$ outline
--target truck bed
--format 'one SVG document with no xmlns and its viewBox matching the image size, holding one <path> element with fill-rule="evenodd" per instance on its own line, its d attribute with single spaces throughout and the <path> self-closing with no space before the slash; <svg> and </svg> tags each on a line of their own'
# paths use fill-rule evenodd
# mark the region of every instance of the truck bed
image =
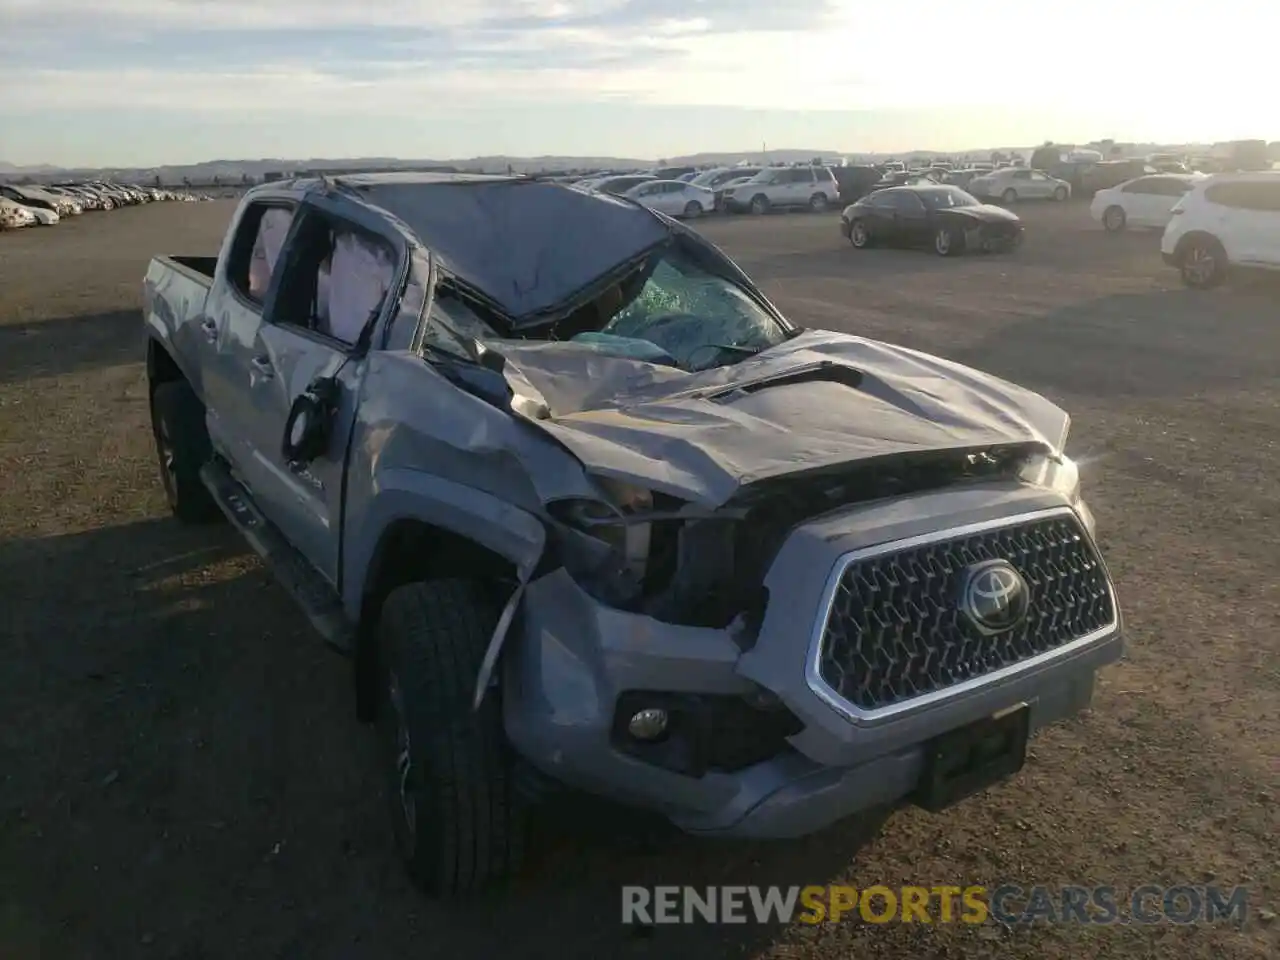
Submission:
<svg viewBox="0 0 1280 960">
<path fill-rule="evenodd" d="M 203 279 L 207 286 L 214 278 L 217 262 L 217 257 L 203 256 L 171 255 L 173 256 L 158 256 L 154 260 L 176 268 L 183 268 L 183 272 L 196 275 L 192 279 Z"/>
<path fill-rule="evenodd" d="M 153 337 L 162 344 L 184 370 L 188 379 L 200 395 L 201 385 L 199 371 L 184 369 L 182 356 L 194 356 L 204 334 L 195 332 L 202 321 L 206 299 L 214 281 L 217 258 L 200 256 L 156 256 L 150 261 L 143 285 L 143 318 Z"/>
</svg>

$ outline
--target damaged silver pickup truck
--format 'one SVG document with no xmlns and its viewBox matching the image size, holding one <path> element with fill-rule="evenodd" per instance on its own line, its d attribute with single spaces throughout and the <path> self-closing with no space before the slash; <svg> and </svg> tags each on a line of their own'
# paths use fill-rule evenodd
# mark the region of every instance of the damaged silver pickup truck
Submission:
<svg viewBox="0 0 1280 960">
<path fill-rule="evenodd" d="M 866 811 L 910 802 L 937 810 L 1020 770 L 1030 733 L 1089 704 L 1096 670 L 1122 654 L 1121 617 L 1066 444 L 1068 415 L 1041 396 L 952 362 L 859 337 L 794 327 L 731 260 L 692 230 L 631 202 L 524 178 L 388 174 L 277 182 L 250 190 L 236 212 L 218 258 L 156 257 L 145 278 L 147 361 L 155 439 L 170 507 L 181 521 L 230 518 L 330 642 L 352 656 L 358 715 L 375 723 L 383 745 L 397 841 L 414 879 L 438 895 L 470 892 L 514 870 L 530 803 L 565 785 L 657 811 L 691 833 L 792 838 Z"/>
</svg>

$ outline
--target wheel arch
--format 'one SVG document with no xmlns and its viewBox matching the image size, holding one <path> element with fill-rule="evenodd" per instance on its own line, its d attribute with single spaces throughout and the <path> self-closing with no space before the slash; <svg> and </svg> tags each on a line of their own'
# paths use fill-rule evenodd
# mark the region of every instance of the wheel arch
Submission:
<svg viewBox="0 0 1280 960">
<path fill-rule="evenodd" d="M 148 336 L 145 365 L 150 390 L 154 391 L 157 384 L 187 379 L 184 373 L 166 347 L 154 336 Z"/>
<path fill-rule="evenodd" d="M 542 542 L 520 548 L 513 544 L 483 543 L 476 537 L 448 525 L 410 514 L 392 519 L 381 528 L 369 557 L 359 595 L 356 640 L 353 660 L 357 716 L 366 721 L 374 719 L 377 699 L 377 630 L 383 604 L 394 589 L 410 583 L 444 579 L 469 579 L 491 586 L 495 603 L 504 604 L 532 573 L 534 565 L 541 559 Z"/>
<path fill-rule="evenodd" d="M 1219 237 L 1206 230 L 1197 228 L 1189 231 L 1180 238 L 1175 248 L 1174 254 L 1180 261 L 1191 242 L 1206 241 L 1221 250 L 1226 254 L 1225 246 Z"/>
</svg>

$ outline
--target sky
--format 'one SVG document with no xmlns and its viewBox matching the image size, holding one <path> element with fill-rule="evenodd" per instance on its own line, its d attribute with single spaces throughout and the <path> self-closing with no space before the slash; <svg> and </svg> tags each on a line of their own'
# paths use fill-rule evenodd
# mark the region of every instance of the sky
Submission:
<svg viewBox="0 0 1280 960">
<path fill-rule="evenodd" d="M 613 156 L 655 159 L 698 152 L 796 148 L 858 152 L 945 151 L 1096 139 L 1172 142 L 1280 136 L 1280 110 L 1275 108 L 1273 33 L 1257 0 L 1222 0 L 1192 7 L 1153 0 L 909 0 L 339 0 L 0 0 L 0 160 L 22 164 L 140 166 L 230 159 L 384 156 L 447 159 L 499 154 Z"/>
</svg>

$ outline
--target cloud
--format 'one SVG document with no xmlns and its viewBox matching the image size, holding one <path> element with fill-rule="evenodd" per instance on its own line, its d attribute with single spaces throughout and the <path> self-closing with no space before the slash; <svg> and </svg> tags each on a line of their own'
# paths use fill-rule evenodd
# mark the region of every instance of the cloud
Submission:
<svg viewBox="0 0 1280 960">
<path fill-rule="evenodd" d="M 1140 115 L 1147 113 L 1152 81 L 1169 71 L 1168 51 L 1183 48 L 1189 35 L 1178 17 L 1152 20 L 1150 4 L 1117 5 L 1111 0 L 1078 0 L 1070 15 L 1026 6 L 1025 0 L 916 0 L 910 11 L 865 0 L 814 0 L 802 5 L 770 0 L 254 0 L 0 0 L 0 88 L 22 92 L 0 101 L 0 115 L 107 108 L 120 103 L 185 113 L 254 116 L 284 113 L 402 115 L 534 102 L 615 103 L 820 111 L 956 107 L 978 116 L 1037 105 L 1114 110 L 1129 101 Z M 1261 90 L 1267 79 L 1266 31 L 1241 32 L 1245 0 L 1220 0 L 1213 21 L 1196 24 L 1197 49 L 1231 51 L 1213 62 L 1214 89 Z M 1111 37 L 1144 38 L 1125 57 L 1098 64 L 1099 22 Z"/>
<path fill-rule="evenodd" d="M 328 109 L 399 112 L 427 97 L 449 96 L 451 103 L 518 102 L 536 96 L 584 101 L 629 97 L 640 103 L 772 104 L 784 99 L 779 83 L 793 90 L 796 81 L 787 47 L 804 30 L 820 29 L 840 13 L 837 0 L 814 0 L 800 17 L 779 14 L 774 0 L 459 0 L 445 4 L 387 0 L 364 4 L 349 0 L 0 0 L 0 85 L 20 84 L 25 109 L 91 109 L 122 101 L 194 111 Z M 725 55 L 734 48 L 748 63 Z"/>
</svg>

